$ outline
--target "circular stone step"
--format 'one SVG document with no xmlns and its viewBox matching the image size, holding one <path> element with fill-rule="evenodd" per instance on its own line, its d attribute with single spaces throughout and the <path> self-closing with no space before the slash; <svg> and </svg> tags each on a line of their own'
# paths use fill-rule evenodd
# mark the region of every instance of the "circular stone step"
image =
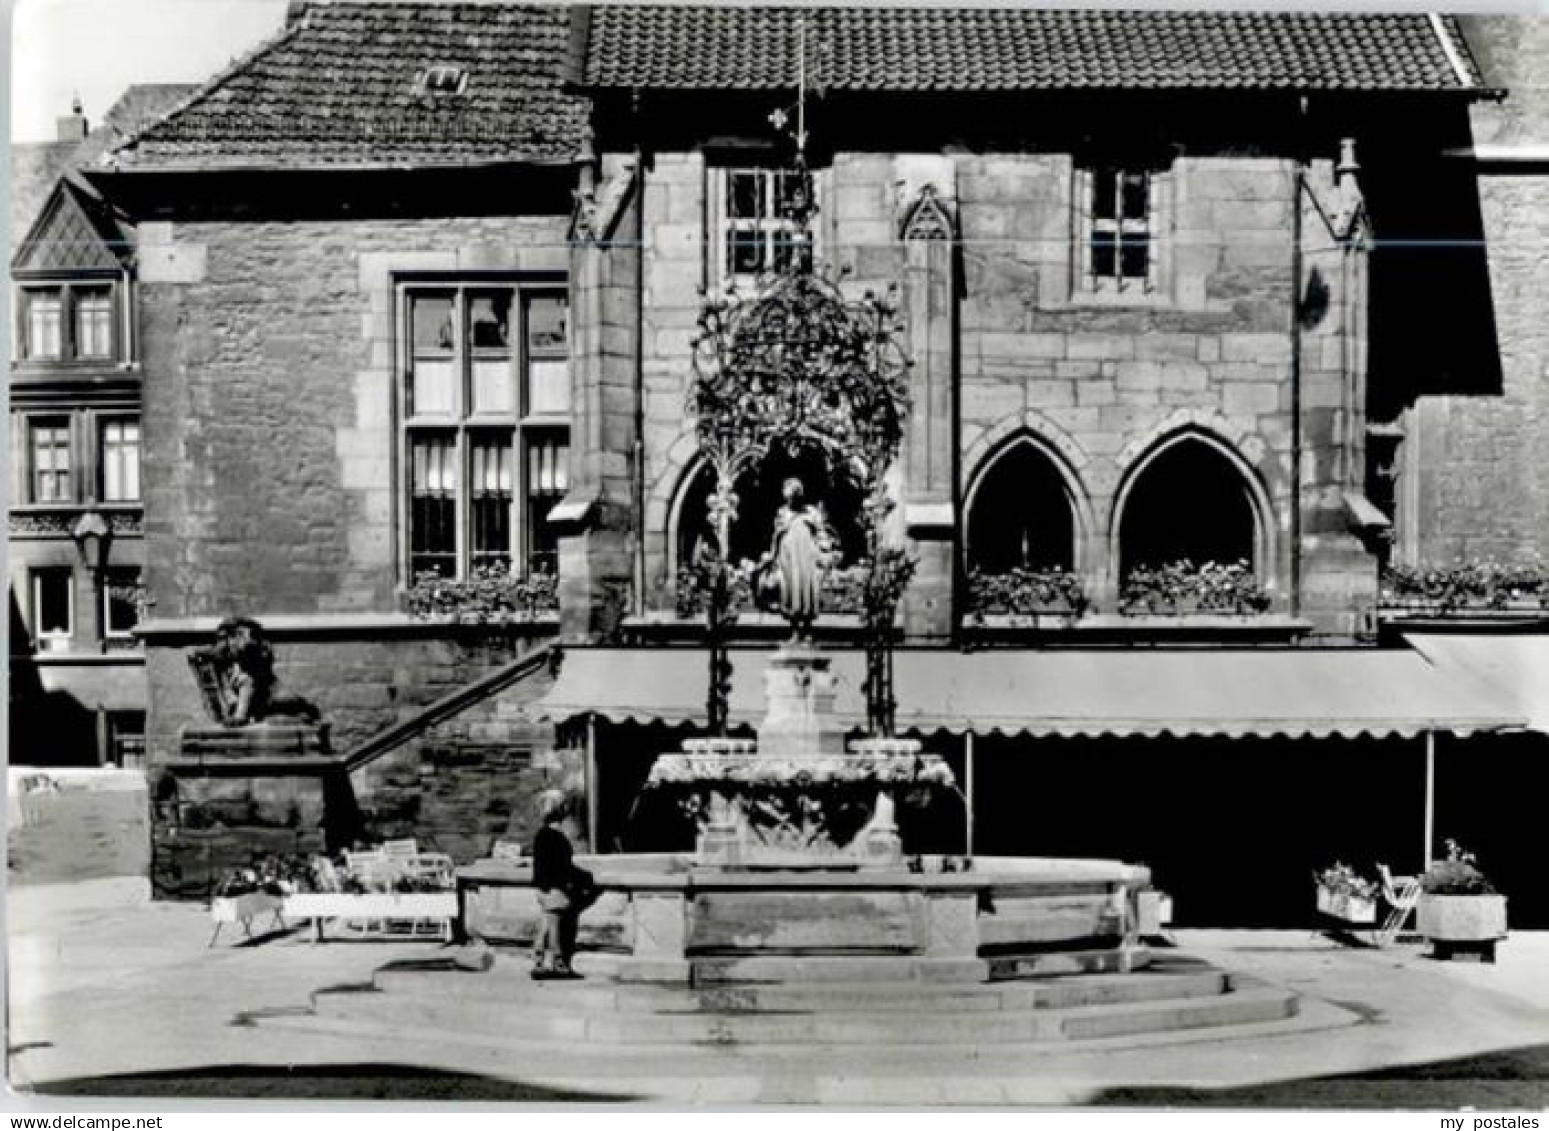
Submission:
<svg viewBox="0 0 1549 1131">
<path fill-rule="evenodd" d="M 879 1046 L 1041 1044 L 1273 1022 L 1296 1015 L 1298 998 L 1291 992 L 1233 979 L 1205 964 L 1167 959 L 1155 969 L 1122 974 L 1086 974 L 1008 982 L 923 983 L 907 979 L 684 986 L 627 984 L 596 975 L 576 981 L 534 981 L 524 961 L 501 955 L 491 971 L 457 971 L 437 962 L 395 963 L 377 972 L 370 989 L 323 991 L 314 996 L 313 1014 L 318 1020 L 414 1031 L 425 1029 L 460 1033 L 474 1040 L 696 1046 L 875 1045 Z M 859 969 L 875 974 L 876 967 L 861 962 Z M 893 973 L 909 967 L 891 963 Z"/>
<path fill-rule="evenodd" d="M 1211 996 L 1051 1009 L 984 1011 L 931 1011 L 925 1025 L 920 1014 L 902 1010 L 729 1013 L 692 1012 L 624 1013 L 609 1010 L 573 1011 L 562 1003 L 537 1009 L 520 1004 L 469 1000 L 430 1002 L 422 997 L 378 992 L 317 994 L 312 1018 L 388 1033 L 454 1032 L 464 1039 L 492 1043 L 554 1042 L 648 1047 L 733 1045 L 745 1047 L 802 1045 L 956 1047 L 1009 1044 L 1049 1044 L 1281 1021 L 1296 1015 L 1296 995 L 1271 988 L 1254 988 Z"/>
</svg>

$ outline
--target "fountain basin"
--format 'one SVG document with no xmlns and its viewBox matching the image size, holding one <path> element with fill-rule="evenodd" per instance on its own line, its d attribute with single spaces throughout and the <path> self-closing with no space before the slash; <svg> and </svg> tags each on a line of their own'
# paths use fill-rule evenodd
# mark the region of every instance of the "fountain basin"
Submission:
<svg viewBox="0 0 1549 1131">
<path fill-rule="evenodd" d="M 717 868 L 698 864 L 690 853 L 582 856 L 606 894 L 581 920 L 581 947 L 616 953 L 619 980 L 686 984 L 712 976 L 722 980 L 843 979 L 869 970 L 914 980 L 985 982 L 996 965 L 1016 960 L 1048 969 L 1131 969 L 1145 962 L 1145 948 L 1139 944 L 1139 893 L 1149 887 L 1149 870 L 1115 861 L 1020 857 L 978 857 L 966 871 L 912 871 L 906 868 L 845 867 L 777 869 Z M 526 942 L 535 930 L 539 914 L 527 866 L 489 859 L 459 870 L 463 927 L 469 936 L 496 942 Z"/>
</svg>

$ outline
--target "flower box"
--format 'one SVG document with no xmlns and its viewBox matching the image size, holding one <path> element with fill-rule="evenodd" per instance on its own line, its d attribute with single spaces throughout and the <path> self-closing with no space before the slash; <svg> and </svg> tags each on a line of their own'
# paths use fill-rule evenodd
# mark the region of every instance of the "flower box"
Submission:
<svg viewBox="0 0 1549 1131">
<path fill-rule="evenodd" d="M 1375 899 L 1363 897 L 1349 892 L 1336 890 L 1320 885 L 1316 889 L 1316 909 L 1321 913 L 1348 923 L 1374 925 L 1377 920 L 1377 905 Z"/>
<path fill-rule="evenodd" d="M 1446 943 L 1486 943 L 1504 938 L 1507 934 L 1506 897 L 1500 894 L 1482 895 L 1444 895 L 1427 893 L 1420 897 L 1417 907 L 1417 930 L 1423 936 L 1435 942 Z"/>
<path fill-rule="evenodd" d="M 1006 624 L 1015 627 L 1035 627 L 1046 624 L 1067 624 L 1083 615 L 1089 606 L 1079 575 L 1059 568 L 1040 570 L 1018 568 L 1005 573 L 989 574 L 974 570 L 968 578 L 968 604 L 971 622 L 977 627 Z"/>
<path fill-rule="evenodd" d="M 458 914 L 456 892 L 363 893 L 324 892 L 320 893 L 298 893 L 285 898 L 280 912 L 284 917 L 313 920 L 314 938 L 320 942 L 323 937 L 323 923 L 330 920 L 341 920 L 366 924 L 402 923 L 428 926 L 436 937 L 449 938 L 451 924 Z"/>
<path fill-rule="evenodd" d="M 218 924 L 235 923 L 248 924 L 255 918 L 265 914 L 271 914 L 280 910 L 282 902 L 280 897 L 264 892 L 253 892 L 235 896 L 215 897 L 210 906 L 211 920 Z"/>
<path fill-rule="evenodd" d="M 1150 938 L 1162 936 L 1170 925 L 1173 917 L 1173 898 L 1165 892 L 1149 889 L 1138 893 L 1138 926 L 1137 933 L 1144 938 Z"/>
<path fill-rule="evenodd" d="M 244 937 L 251 937 L 253 920 L 265 915 L 272 916 L 275 927 L 282 929 L 284 925 L 280 917 L 281 901 L 280 897 L 261 891 L 231 896 L 213 897 L 210 907 L 210 915 L 215 927 L 206 946 L 214 946 L 226 924 L 238 924 L 243 928 Z"/>
</svg>

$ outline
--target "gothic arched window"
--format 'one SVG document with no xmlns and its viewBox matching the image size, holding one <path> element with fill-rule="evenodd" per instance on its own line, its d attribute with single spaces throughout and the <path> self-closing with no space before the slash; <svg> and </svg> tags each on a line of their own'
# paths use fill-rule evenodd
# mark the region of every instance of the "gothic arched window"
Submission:
<svg viewBox="0 0 1549 1131">
<path fill-rule="evenodd" d="M 1258 527 L 1253 499 L 1243 471 L 1211 443 L 1194 437 L 1184 437 L 1162 448 L 1140 468 L 1124 502 L 1119 531 L 1120 579 L 1138 568 L 1155 569 L 1186 561 L 1198 566 L 1209 562 L 1224 565 L 1244 562 L 1256 571 L 1263 567 L 1258 550 Z"/>
<path fill-rule="evenodd" d="M 969 572 L 1004 574 L 1016 569 L 1047 570 L 1057 568 L 1070 572 L 1075 566 L 1076 519 L 1067 483 L 1052 459 L 1033 442 L 1019 439 L 994 456 L 970 492 L 967 503 L 966 555 Z"/>
<path fill-rule="evenodd" d="M 809 503 L 821 506 L 838 543 L 842 568 L 856 564 L 865 555 L 865 535 L 861 520 L 863 498 L 851 478 L 832 468 L 819 451 L 810 449 L 795 454 L 773 453 L 760 465 L 746 472 L 737 480 L 738 514 L 731 531 L 731 560 L 757 560 L 769 547 L 777 513 L 782 503 L 782 484 L 792 476 L 802 480 Z M 690 478 L 679 502 L 676 536 L 676 560 L 680 566 L 693 561 L 695 550 L 702 538 L 714 544 L 707 503 L 715 488 L 715 472 L 708 463 L 702 463 Z"/>
</svg>

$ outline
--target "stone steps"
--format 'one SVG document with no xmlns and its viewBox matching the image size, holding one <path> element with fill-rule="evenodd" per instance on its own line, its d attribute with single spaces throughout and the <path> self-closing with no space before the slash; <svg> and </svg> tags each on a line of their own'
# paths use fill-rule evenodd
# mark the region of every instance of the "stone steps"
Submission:
<svg viewBox="0 0 1549 1131">
<path fill-rule="evenodd" d="M 1283 1020 L 1296 1014 L 1296 995 L 1272 988 L 1256 987 L 1207 996 L 1190 996 L 1048 1008 L 981 1010 L 833 1009 L 805 1012 L 624 1012 L 607 1008 L 574 1008 L 557 996 L 552 1004 L 428 998 L 380 991 L 319 993 L 314 1000 L 315 1018 L 417 1033 L 448 1032 L 496 1042 L 506 1039 L 640 1046 L 703 1045 L 800 1045 L 927 1046 L 1059 1042 Z M 910 987 L 896 987 L 905 996 Z"/>
<path fill-rule="evenodd" d="M 795 1057 L 805 1050 L 887 1048 L 907 1056 L 934 1054 L 971 1061 L 975 1048 L 1010 1055 L 1014 1050 L 1141 1045 L 1174 1034 L 1262 1033 L 1296 1024 L 1301 999 L 1290 991 L 1243 980 L 1181 955 L 1120 948 L 1083 951 L 1026 953 L 977 959 L 941 959 L 909 954 L 820 954 L 690 955 L 687 985 L 630 981 L 641 972 L 627 955 L 591 952 L 579 956 L 580 981 L 532 980 L 526 952 L 501 949 L 491 970 L 459 971 L 446 956 L 388 964 L 367 987 L 318 992 L 309 1013 L 254 1018 L 255 1024 L 327 1032 L 502 1050 L 547 1049 L 570 1055 L 602 1045 L 613 1055 L 690 1057 L 698 1050 L 756 1049 Z"/>
<path fill-rule="evenodd" d="M 875 1012 L 947 1012 L 979 1013 L 1220 996 L 1230 989 L 1225 974 L 1199 964 L 1138 976 L 1104 974 L 1014 983 L 944 984 L 902 984 L 891 982 L 836 982 L 819 985 L 785 984 L 722 985 L 686 988 L 579 981 L 533 981 L 520 958 L 479 975 L 442 969 L 383 968 L 374 978 L 374 987 L 385 994 L 436 1001 L 456 1001 L 503 1009 L 562 1009 L 573 1015 L 588 1011 L 609 1010 L 622 1013 L 726 1013 L 852 1011 Z"/>
</svg>

